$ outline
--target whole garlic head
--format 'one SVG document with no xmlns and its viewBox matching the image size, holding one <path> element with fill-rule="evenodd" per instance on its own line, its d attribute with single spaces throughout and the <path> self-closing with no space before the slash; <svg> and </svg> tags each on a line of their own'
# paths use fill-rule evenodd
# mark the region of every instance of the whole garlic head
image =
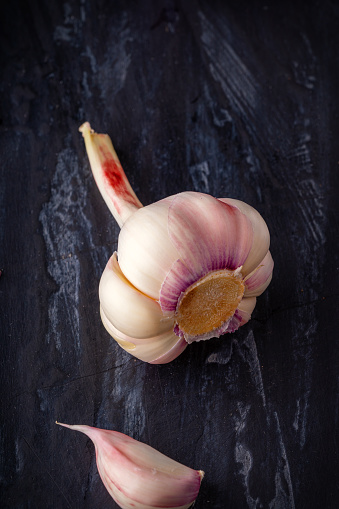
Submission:
<svg viewBox="0 0 339 509">
<path fill-rule="evenodd" d="M 79 128 L 83 134 L 93 174 L 102 195 L 121 228 L 118 243 L 118 251 L 112 255 L 103 273 L 99 287 L 99 296 L 102 321 L 107 330 L 122 348 L 141 360 L 156 364 L 166 363 L 176 358 L 190 343 L 219 336 L 227 332 L 233 332 L 249 321 L 258 296 L 266 289 L 272 279 L 273 261 L 269 249 L 270 237 L 266 223 L 255 209 L 243 202 L 228 198 L 217 199 L 206 194 L 194 192 L 183 192 L 143 207 L 135 195 L 127 179 L 108 136 L 94 133 L 87 122 Z"/>
</svg>

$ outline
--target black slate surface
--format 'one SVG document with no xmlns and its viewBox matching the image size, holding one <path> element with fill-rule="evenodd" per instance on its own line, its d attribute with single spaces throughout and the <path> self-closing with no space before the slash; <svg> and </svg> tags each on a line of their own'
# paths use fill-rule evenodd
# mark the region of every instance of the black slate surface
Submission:
<svg viewBox="0 0 339 509">
<path fill-rule="evenodd" d="M 55 420 L 118 430 L 149 444 L 178 461 L 206 472 L 195 508 L 335 509 L 338 505 L 338 307 L 339 13 L 338 2 L 154 1 L 13 1 L 7 3 L 1 14 L 1 114 L 0 259 L 1 417 L 0 450 L 1 508 L 116 508 L 98 476 L 93 445 L 84 435 L 55 426 Z M 78 126 L 87 119 L 97 131 L 109 133 L 133 187 L 144 205 L 186 189 L 242 199 L 257 208 L 269 224 L 275 268 L 272 284 L 259 300 L 251 321 L 234 334 L 190 346 L 179 358 L 164 367 L 145 364 L 122 351 L 104 330 L 99 317 L 97 287 L 105 262 L 117 246 L 118 228 L 95 187 Z"/>
</svg>

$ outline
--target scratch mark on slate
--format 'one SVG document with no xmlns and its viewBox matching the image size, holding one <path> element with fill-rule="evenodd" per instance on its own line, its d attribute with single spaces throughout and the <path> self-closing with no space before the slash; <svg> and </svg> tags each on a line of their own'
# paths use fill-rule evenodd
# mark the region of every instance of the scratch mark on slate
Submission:
<svg viewBox="0 0 339 509">
<path fill-rule="evenodd" d="M 140 384 L 134 384 L 132 388 L 125 399 L 124 411 L 125 427 L 127 435 L 133 435 L 137 434 L 139 437 L 142 436 L 145 430 L 146 422 L 146 415 L 145 410 L 143 406 L 143 398 L 139 396 L 141 396 L 143 389 L 143 381 L 141 381 Z"/>
<path fill-rule="evenodd" d="M 70 43 L 71 45 L 78 46 L 78 38 L 80 34 L 83 21 L 83 16 L 84 12 L 82 8 L 81 15 L 81 19 L 78 19 L 76 16 L 72 15 L 72 7 L 66 2 L 63 7 L 64 7 L 64 21 L 62 25 L 56 26 L 53 34 L 54 40 L 58 43 Z"/>
<path fill-rule="evenodd" d="M 52 181 L 50 201 L 43 206 L 40 215 L 47 252 L 48 270 L 50 274 L 59 287 L 58 291 L 51 296 L 48 310 L 50 327 L 47 338 L 47 343 L 53 339 L 58 350 L 61 350 L 63 339 L 60 324 L 66 322 L 78 354 L 80 346 L 79 327 L 80 323 L 79 310 L 79 295 L 81 283 L 81 269 L 79 260 L 75 250 L 81 250 L 85 244 L 92 252 L 95 271 L 100 275 L 103 265 L 103 261 L 96 251 L 91 235 L 91 224 L 86 215 L 86 208 L 87 192 L 79 168 L 78 161 L 73 151 L 67 148 L 59 154 L 55 174 Z M 108 252 L 103 255 L 108 259 Z"/>
<path fill-rule="evenodd" d="M 236 436 L 235 453 L 235 458 L 236 462 L 241 464 L 241 468 L 239 471 L 243 478 L 243 483 L 245 490 L 245 495 L 247 504 L 250 509 L 256 509 L 259 503 L 259 499 L 254 499 L 250 494 L 249 476 L 253 465 L 253 457 L 251 452 L 241 440 L 241 435 L 245 428 L 247 423 L 247 419 L 251 406 L 251 405 L 238 402 L 237 406 L 238 414 L 234 416 L 235 432 Z"/>
<path fill-rule="evenodd" d="M 43 467 L 44 470 L 49 477 L 57 488 L 61 495 L 64 499 L 66 502 L 68 507 L 71 509 L 72 505 L 59 485 L 49 471 L 46 466 L 46 465 L 34 449 L 26 439 L 25 437 L 22 437 L 24 441 L 30 450 L 34 455 Z"/>
<path fill-rule="evenodd" d="M 4 234 L 5 230 L 5 223 L 6 219 L 5 208 L 6 185 L 6 180 L 2 178 L 2 182 L 0 188 L 0 243 L 3 245 Z M 1 264 L 1 259 L 0 262 Z"/>
<path fill-rule="evenodd" d="M 189 167 L 189 173 L 192 179 L 194 188 L 197 191 L 209 194 L 209 186 L 208 177 L 210 173 L 207 160 L 200 163 L 193 165 Z"/>
<path fill-rule="evenodd" d="M 251 453 L 249 449 L 240 441 L 239 436 L 244 430 L 246 426 L 246 420 L 251 407 L 251 405 L 246 405 L 242 403 L 237 404 L 238 409 L 239 417 L 234 416 L 235 426 L 235 431 L 237 438 L 235 449 L 235 456 L 236 462 L 241 464 L 242 466 L 240 473 L 243 477 L 244 481 L 245 492 L 247 504 L 250 509 L 255 509 L 257 506 L 258 500 L 253 499 L 250 494 L 249 483 L 249 477 L 253 464 L 253 458 Z"/>
<path fill-rule="evenodd" d="M 309 398 L 311 392 L 309 388 L 302 397 L 297 399 L 297 407 L 295 417 L 293 424 L 295 431 L 299 433 L 300 437 L 300 445 L 302 449 L 305 444 L 306 438 L 306 432 L 307 416 L 309 405 Z"/>
<path fill-rule="evenodd" d="M 247 504 L 250 509 L 256 509 L 259 503 L 259 499 L 255 499 L 250 495 L 249 484 L 249 475 L 252 468 L 253 460 L 251 453 L 243 444 L 237 443 L 236 445 L 235 454 L 236 462 L 241 463 L 242 467 L 240 474 L 244 477 L 245 493 Z"/>
<path fill-rule="evenodd" d="M 236 339 L 231 337 L 230 337 L 228 341 L 223 344 L 223 349 L 221 350 L 223 351 L 211 353 L 206 360 L 207 363 L 215 363 L 219 364 L 224 365 L 228 364 L 232 357 L 233 351 L 233 344 L 236 343 Z"/>
<path fill-rule="evenodd" d="M 97 84 L 101 91 L 101 97 L 106 100 L 112 96 L 114 97 L 122 88 L 126 79 L 129 66 L 131 62 L 131 54 L 127 52 L 127 44 L 134 41 L 130 29 L 128 26 L 128 17 L 124 12 L 119 23 L 117 22 L 112 29 L 107 42 L 107 51 L 103 63 L 98 65 Z M 114 48 L 113 52 L 111 48 Z"/>
<path fill-rule="evenodd" d="M 85 52 L 82 55 L 88 57 L 90 64 L 91 71 L 94 76 L 96 75 L 98 71 L 96 58 L 95 57 L 90 46 L 87 45 L 86 48 Z"/>
<path fill-rule="evenodd" d="M 258 159 L 255 155 L 250 145 L 248 145 L 245 150 L 246 158 L 246 163 L 247 161 L 249 171 L 245 173 L 245 178 L 249 183 L 249 184 L 253 189 L 255 186 L 256 193 L 259 201 L 261 202 L 263 201 L 262 192 L 260 185 L 257 179 L 256 180 L 256 175 L 260 175 L 261 170 L 260 163 Z"/>
<path fill-rule="evenodd" d="M 92 96 L 92 91 L 91 93 L 90 87 L 88 81 L 88 75 L 86 71 L 84 71 L 83 74 L 82 85 L 85 92 L 85 95 L 87 99 L 90 99 Z"/>
<path fill-rule="evenodd" d="M 312 156 L 313 145 L 317 142 L 311 134 L 312 130 L 312 121 L 304 115 L 309 110 L 310 106 L 314 101 L 314 97 L 306 91 L 295 112 L 294 128 L 298 134 L 292 141 L 292 146 L 287 155 L 294 170 L 294 182 L 290 184 L 287 174 L 285 180 L 294 201 L 295 212 L 290 214 L 302 219 L 303 233 L 295 239 L 297 249 L 307 261 L 305 268 L 308 274 L 313 274 L 315 279 L 319 279 L 321 263 L 319 265 L 319 257 L 313 255 L 326 243 L 326 209 L 327 203 L 323 196 L 323 189 L 328 188 L 328 168 L 322 169 L 321 176 L 315 179 L 314 164 Z M 293 68 L 295 81 L 307 89 L 311 89 L 315 87 L 318 70 L 317 59 L 312 49 L 310 41 L 305 34 L 301 33 L 304 45 L 303 49 L 296 57 Z M 300 272 L 300 276 L 303 280 L 305 275 Z"/>
<path fill-rule="evenodd" d="M 74 338 L 75 344 L 79 351 L 80 347 L 79 322 L 80 322 L 79 313 L 80 270 L 80 266 L 79 261 L 75 255 L 71 259 L 67 259 L 60 262 L 53 261 L 49 265 L 49 271 L 52 276 L 59 287 L 58 292 L 52 295 L 48 310 L 49 322 L 51 326 L 50 333 L 47 338 L 48 343 L 52 337 L 59 352 L 62 348 L 62 340 L 63 334 L 60 325 L 66 318 L 69 328 L 71 337 Z M 57 312 L 62 308 L 62 315 Z"/>
<path fill-rule="evenodd" d="M 306 128 L 309 124 L 308 119 L 304 119 L 301 123 L 302 131 L 296 140 L 293 144 L 293 148 L 289 152 L 288 157 L 295 166 L 295 172 L 298 183 L 296 187 L 296 205 L 300 213 L 304 220 L 305 227 L 305 231 L 310 237 L 310 242 L 312 239 L 316 247 L 322 246 L 326 242 L 324 223 L 325 218 L 324 207 L 321 188 L 316 183 L 312 177 L 314 172 L 310 148 L 312 141 L 311 135 Z"/>
<path fill-rule="evenodd" d="M 293 492 L 293 488 L 289 464 L 280 426 L 280 424 L 277 412 L 274 412 L 274 416 L 276 420 L 277 429 L 280 448 L 280 456 L 278 459 L 278 467 L 275 476 L 275 498 L 270 502 L 269 507 L 271 509 L 295 509 L 295 505 Z"/>
<path fill-rule="evenodd" d="M 296 403 L 297 405 L 297 407 L 295 417 L 293 424 L 293 429 L 294 427 L 295 431 L 298 431 L 299 427 L 300 409 L 300 398 L 298 398 Z"/>
<path fill-rule="evenodd" d="M 261 397 L 263 402 L 263 406 L 266 407 L 266 399 L 263 382 L 259 359 L 253 332 L 251 330 L 246 338 L 246 340 L 239 345 L 239 350 L 240 354 L 243 359 L 248 365 L 250 369 L 251 376 L 254 382 L 257 392 Z"/>
<path fill-rule="evenodd" d="M 94 378 L 100 375 L 102 375 L 120 368 L 128 363 L 125 362 L 124 364 L 105 369 L 101 371 L 96 371 L 96 372 L 74 378 L 70 380 L 67 380 L 61 383 L 53 384 L 37 388 L 37 392 L 41 395 L 44 391 L 53 390 L 60 388 L 64 388 L 66 386 L 76 383 L 80 382 L 89 378 Z M 33 391 L 25 391 L 12 397 L 18 397 L 23 394 L 29 394 Z"/>
<path fill-rule="evenodd" d="M 235 427 L 236 435 L 239 435 L 244 429 L 246 425 L 246 419 L 251 407 L 251 405 L 247 405 L 241 402 L 238 402 L 237 405 L 238 412 L 239 414 L 239 419 L 238 417 L 234 417 L 235 423 Z"/>
<path fill-rule="evenodd" d="M 24 466 L 24 460 L 22 451 L 20 445 L 20 438 L 18 437 L 16 437 L 15 442 L 15 447 L 16 467 L 16 472 L 18 473 L 22 471 Z"/>
<path fill-rule="evenodd" d="M 229 112 L 225 108 L 221 108 L 217 109 L 216 107 L 213 107 L 213 103 L 211 99 L 210 98 L 211 110 L 213 118 L 213 123 L 218 127 L 223 127 L 227 124 L 233 124 L 233 120 Z M 207 86 L 204 88 L 207 89 Z M 207 91 L 206 96 L 208 93 Z"/>
<path fill-rule="evenodd" d="M 302 59 L 301 61 L 295 60 L 292 61 L 293 66 L 292 70 L 294 79 L 296 83 L 310 90 L 314 89 L 315 84 L 316 80 L 316 71 L 317 59 L 314 54 L 312 50 L 311 44 L 306 34 L 302 33 L 301 36 L 304 42 L 305 47 L 307 54 L 307 60 Z"/>
<path fill-rule="evenodd" d="M 306 440 L 307 422 L 312 384 L 312 377 L 314 365 L 314 360 L 313 349 L 318 327 L 317 319 L 313 316 L 313 321 L 306 326 L 304 325 L 305 321 L 303 311 L 301 308 L 298 312 L 298 324 L 297 329 L 293 336 L 292 341 L 299 348 L 294 348 L 293 353 L 293 357 L 298 378 L 298 385 L 301 393 L 296 401 L 296 410 L 292 426 L 295 431 L 301 448 L 303 448 Z"/>
<path fill-rule="evenodd" d="M 232 348 L 228 356 L 224 357 L 222 353 L 214 353 L 210 354 L 206 361 L 208 363 L 216 363 L 221 365 L 225 365 L 228 364 L 232 356 Z"/>
<path fill-rule="evenodd" d="M 86 18 L 86 13 L 85 6 L 86 0 L 80 0 L 80 17 L 82 22 L 85 22 Z"/>
<path fill-rule="evenodd" d="M 337 388 L 336 392 L 337 396 L 336 395 L 335 410 L 334 420 L 335 424 L 335 429 L 339 428 L 338 427 L 339 415 L 339 375 L 337 378 Z"/>
<path fill-rule="evenodd" d="M 71 42 L 72 40 L 72 28 L 70 27 L 60 26 L 60 25 L 56 27 L 54 33 L 54 39 L 57 41 L 62 41 Z"/>
<path fill-rule="evenodd" d="M 299 182 L 298 193 L 300 201 L 300 210 L 304 219 L 305 225 L 308 225 L 310 235 L 314 238 L 315 246 L 319 247 L 325 244 L 326 238 L 325 234 L 324 221 L 325 217 L 320 193 L 318 188 L 314 181 L 310 179 L 305 179 Z"/>
<path fill-rule="evenodd" d="M 234 111 L 242 118 L 248 118 L 249 114 L 255 117 L 255 110 L 257 102 L 257 84 L 254 77 L 238 55 L 227 41 L 227 34 L 221 34 L 216 30 L 216 26 L 211 23 L 202 12 L 199 12 L 201 23 L 202 32 L 201 39 L 205 52 L 209 59 L 209 68 L 214 79 L 219 82 Z"/>
<path fill-rule="evenodd" d="M 103 380 L 101 384 L 101 396 L 100 405 L 95 419 L 96 425 L 109 429 L 116 428 L 119 424 L 119 430 L 132 437 L 138 440 L 142 440 L 146 428 L 147 418 L 143 395 L 144 383 L 145 363 L 135 364 L 119 362 L 126 355 L 121 349 L 116 352 L 116 360 L 119 364 L 118 369 L 114 369 L 114 376 L 113 380 L 108 372 L 104 374 Z M 118 410 L 119 416 L 115 415 Z"/>
</svg>

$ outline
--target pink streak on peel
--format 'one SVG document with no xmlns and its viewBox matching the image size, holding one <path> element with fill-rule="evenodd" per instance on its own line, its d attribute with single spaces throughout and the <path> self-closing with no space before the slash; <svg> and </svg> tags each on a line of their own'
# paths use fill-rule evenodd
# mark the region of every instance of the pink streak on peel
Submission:
<svg viewBox="0 0 339 509">
<path fill-rule="evenodd" d="M 139 208 L 140 204 L 130 192 L 128 188 L 128 181 L 123 169 L 119 162 L 116 161 L 106 148 L 100 145 L 99 149 L 103 160 L 102 164 L 103 176 L 106 190 L 110 197 L 119 215 L 121 212 L 121 202 L 127 202 Z"/>
</svg>

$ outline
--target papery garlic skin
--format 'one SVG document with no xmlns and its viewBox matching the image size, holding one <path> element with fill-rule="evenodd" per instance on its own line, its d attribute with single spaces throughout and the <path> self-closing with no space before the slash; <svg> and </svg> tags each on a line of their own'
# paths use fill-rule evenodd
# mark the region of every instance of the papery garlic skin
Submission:
<svg viewBox="0 0 339 509">
<path fill-rule="evenodd" d="M 102 321 L 108 331 L 121 347 L 136 357 L 147 362 L 157 364 L 169 362 L 179 355 L 189 343 L 219 336 L 227 332 L 233 332 L 249 321 L 258 296 L 266 289 L 272 278 L 273 260 L 269 250 L 270 236 L 266 223 L 258 212 L 251 206 L 238 200 L 227 198 L 216 199 L 206 194 L 194 192 L 183 192 L 143 207 L 129 187 L 113 186 L 114 181 L 123 182 L 127 180 L 108 137 L 95 134 L 86 122 L 81 128 L 84 135 L 92 169 L 104 198 L 121 227 L 118 243 L 118 252 L 113 254 L 105 269 L 100 282 L 99 291 Z M 116 161 L 111 166 L 115 178 L 109 178 L 106 159 Z"/>
<path fill-rule="evenodd" d="M 70 425 L 58 423 L 62 426 L 85 433 L 93 442 L 95 446 L 98 470 L 101 478 L 110 495 L 122 509 L 188 509 L 197 498 L 204 472 L 191 469 L 169 458 L 155 449 L 128 436 L 118 432 L 100 429 L 83 425 Z"/>
<path fill-rule="evenodd" d="M 131 214 L 142 206 L 135 194 L 122 168 L 109 136 L 105 134 L 96 134 L 92 131 L 88 121 L 79 128 L 82 133 L 85 140 L 87 152 L 91 165 L 92 172 L 99 190 L 107 205 L 120 227 Z"/>
</svg>

